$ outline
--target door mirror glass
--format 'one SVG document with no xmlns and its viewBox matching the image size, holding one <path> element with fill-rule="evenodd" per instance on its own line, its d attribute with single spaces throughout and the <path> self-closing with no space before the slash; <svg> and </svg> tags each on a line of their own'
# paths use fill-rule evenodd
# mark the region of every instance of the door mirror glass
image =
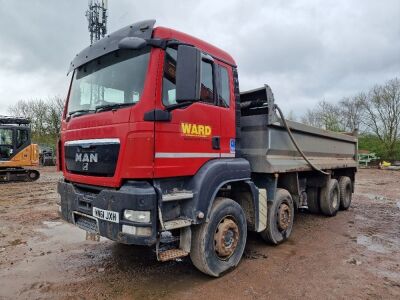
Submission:
<svg viewBox="0 0 400 300">
<path fill-rule="evenodd" d="M 180 45 L 178 48 L 177 55 L 176 78 L 176 102 L 179 103 L 200 101 L 200 74 L 201 54 L 200 50 L 192 46 Z"/>
</svg>

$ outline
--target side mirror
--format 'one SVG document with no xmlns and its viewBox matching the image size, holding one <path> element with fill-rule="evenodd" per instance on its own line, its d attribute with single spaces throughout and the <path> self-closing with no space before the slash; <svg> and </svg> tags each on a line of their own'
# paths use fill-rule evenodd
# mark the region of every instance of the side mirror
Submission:
<svg viewBox="0 0 400 300">
<path fill-rule="evenodd" d="M 200 74 L 201 58 L 201 54 L 200 50 L 194 47 L 185 45 L 179 45 L 177 53 L 176 80 L 176 102 L 179 103 L 200 101 Z"/>
<path fill-rule="evenodd" d="M 120 49 L 139 50 L 143 48 L 147 45 L 147 43 L 145 39 L 137 37 L 126 37 L 119 41 L 118 46 L 119 50 Z"/>
</svg>

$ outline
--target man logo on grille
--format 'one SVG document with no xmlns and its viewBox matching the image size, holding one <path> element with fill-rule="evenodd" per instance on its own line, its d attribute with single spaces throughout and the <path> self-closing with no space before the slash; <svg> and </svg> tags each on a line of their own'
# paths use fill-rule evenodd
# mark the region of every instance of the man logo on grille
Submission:
<svg viewBox="0 0 400 300">
<path fill-rule="evenodd" d="M 77 162 L 81 162 L 85 163 L 92 162 L 97 163 L 98 161 L 98 153 L 78 153 L 80 152 L 76 153 L 75 160 Z"/>
</svg>

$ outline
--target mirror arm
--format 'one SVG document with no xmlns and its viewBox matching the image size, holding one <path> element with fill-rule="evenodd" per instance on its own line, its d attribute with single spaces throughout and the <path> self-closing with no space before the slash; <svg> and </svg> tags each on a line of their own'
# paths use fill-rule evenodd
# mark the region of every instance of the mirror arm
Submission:
<svg viewBox="0 0 400 300">
<path fill-rule="evenodd" d="M 163 49 L 164 50 L 168 47 L 183 45 L 191 46 L 194 47 L 194 45 L 177 41 L 178 40 L 171 40 L 155 38 L 150 38 L 152 39 L 145 39 L 147 45 L 154 47 Z"/>
<path fill-rule="evenodd" d="M 146 41 L 147 45 L 165 50 L 167 46 L 168 42 L 168 40 L 155 38 L 151 38 L 153 39 L 146 39 Z"/>
<path fill-rule="evenodd" d="M 175 40 L 168 40 L 167 43 L 167 47 L 177 46 L 182 45 L 193 47 L 196 47 L 192 44 L 186 43 Z"/>
</svg>

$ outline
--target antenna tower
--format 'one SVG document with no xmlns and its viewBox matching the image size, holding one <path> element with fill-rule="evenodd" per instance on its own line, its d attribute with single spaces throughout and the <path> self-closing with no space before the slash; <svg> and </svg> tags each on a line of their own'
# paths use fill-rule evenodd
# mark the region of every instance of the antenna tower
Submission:
<svg viewBox="0 0 400 300">
<path fill-rule="evenodd" d="M 90 40 L 91 44 L 99 40 L 104 37 L 107 33 L 107 13 L 108 5 L 107 0 L 88 0 L 88 9 L 85 14 L 88 21 L 88 27 L 90 35 Z"/>
</svg>

